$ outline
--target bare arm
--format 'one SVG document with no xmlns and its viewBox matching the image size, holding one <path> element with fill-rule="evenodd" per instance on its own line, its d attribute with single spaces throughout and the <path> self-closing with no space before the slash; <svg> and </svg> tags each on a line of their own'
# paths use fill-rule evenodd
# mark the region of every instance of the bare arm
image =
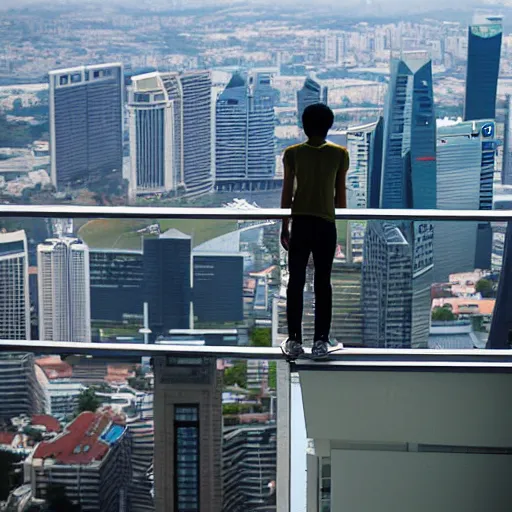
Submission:
<svg viewBox="0 0 512 512">
<path fill-rule="evenodd" d="M 349 158 L 348 151 L 345 149 L 343 153 L 337 175 L 336 179 L 335 202 L 335 208 L 347 208 L 346 189 L 346 176 L 349 166 Z"/>
</svg>

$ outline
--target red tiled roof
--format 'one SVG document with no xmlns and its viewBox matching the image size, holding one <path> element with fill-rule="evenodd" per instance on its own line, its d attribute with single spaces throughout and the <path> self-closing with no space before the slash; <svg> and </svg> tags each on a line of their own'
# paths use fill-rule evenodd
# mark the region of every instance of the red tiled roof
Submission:
<svg viewBox="0 0 512 512">
<path fill-rule="evenodd" d="M 58 420 L 54 417 L 47 415 L 41 414 L 39 415 L 32 415 L 32 425 L 37 425 L 46 427 L 47 432 L 61 432 L 61 426 Z"/>
<path fill-rule="evenodd" d="M 109 414 L 87 412 L 83 412 L 71 423 L 67 426 L 63 434 L 48 442 L 41 442 L 36 449 L 33 456 L 34 459 L 42 458 L 40 459 L 54 458 L 58 463 L 65 464 L 87 464 L 97 460 L 102 460 L 104 456 L 108 453 L 109 447 L 107 443 L 103 442 L 100 438 L 101 435 L 111 422 L 111 418 Z"/>
<path fill-rule="evenodd" d="M 0 432 L 0 444 L 5 445 L 11 445 L 13 442 L 16 435 L 16 433 L 6 432 Z"/>
<path fill-rule="evenodd" d="M 59 356 L 50 356 L 37 359 L 36 363 L 45 373 L 49 380 L 54 379 L 68 378 L 72 377 L 72 367 L 67 363 L 62 361 Z"/>
</svg>

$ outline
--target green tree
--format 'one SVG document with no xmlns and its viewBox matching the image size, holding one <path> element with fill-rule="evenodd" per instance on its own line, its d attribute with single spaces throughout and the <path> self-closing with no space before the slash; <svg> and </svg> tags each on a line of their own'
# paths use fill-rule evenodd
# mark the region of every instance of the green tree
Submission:
<svg viewBox="0 0 512 512">
<path fill-rule="evenodd" d="M 271 338 L 271 328 L 253 328 L 250 334 L 250 345 L 253 347 L 270 347 L 272 343 Z"/>
<path fill-rule="evenodd" d="M 128 381 L 129 386 L 136 390 L 141 391 L 148 391 L 152 389 L 149 381 L 143 377 L 141 377 L 135 376 L 137 377 L 129 378 Z"/>
<path fill-rule="evenodd" d="M 493 283 L 489 280 L 484 278 L 479 280 L 476 284 L 475 288 L 476 292 L 481 294 L 483 298 L 489 298 L 494 296 L 494 290 Z"/>
<path fill-rule="evenodd" d="M 95 412 L 101 404 L 101 400 L 97 396 L 95 391 L 93 388 L 89 388 L 81 392 L 78 398 L 78 414 L 86 411 Z"/>
<path fill-rule="evenodd" d="M 270 361 L 269 363 L 268 376 L 268 385 L 269 389 L 274 390 L 278 389 L 277 388 L 277 366 L 276 361 Z"/>
<path fill-rule="evenodd" d="M 242 360 L 238 360 L 234 362 L 233 367 L 227 368 L 224 372 L 224 386 L 233 386 L 237 385 L 242 388 L 246 388 L 247 384 L 247 365 L 246 361 Z"/>
<path fill-rule="evenodd" d="M 435 321 L 452 321 L 456 319 L 456 317 L 452 311 L 447 307 L 435 307 L 433 311 L 432 312 L 432 320 Z"/>
</svg>

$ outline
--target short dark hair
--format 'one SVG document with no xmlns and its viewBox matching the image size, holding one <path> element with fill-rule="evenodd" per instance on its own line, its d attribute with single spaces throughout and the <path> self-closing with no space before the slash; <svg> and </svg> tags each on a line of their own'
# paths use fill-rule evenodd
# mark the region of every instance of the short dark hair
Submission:
<svg viewBox="0 0 512 512">
<path fill-rule="evenodd" d="M 309 137 L 317 136 L 326 137 L 328 132 L 332 128 L 334 121 L 334 115 L 332 110 L 326 105 L 322 103 L 316 103 L 306 107 L 302 115 L 302 122 L 305 134 Z"/>
</svg>

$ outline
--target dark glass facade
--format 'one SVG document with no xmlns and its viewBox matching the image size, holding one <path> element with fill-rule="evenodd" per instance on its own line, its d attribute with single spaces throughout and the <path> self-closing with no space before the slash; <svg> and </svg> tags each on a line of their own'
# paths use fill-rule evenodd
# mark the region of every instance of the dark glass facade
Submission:
<svg viewBox="0 0 512 512">
<path fill-rule="evenodd" d="M 480 23 L 471 25 L 468 30 L 468 54 L 464 113 L 464 120 L 494 119 L 496 115 L 496 96 L 499 71 L 502 36 L 502 25 L 499 19 L 486 18 Z"/>
<path fill-rule="evenodd" d="M 139 109 L 136 113 L 136 158 L 137 174 L 136 176 L 138 188 L 160 188 L 165 186 L 165 129 L 164 125 L 165 117 L 165 112 L 164 108 L 155 108 L 151 109 Z M 150 146 L 151 151 L 147 150 Z"/>
<path fill-rule="evenodd" d="M 191 237 L 176 230 L 170 230 L 156 239 L 144 239 L 143 274 L 144 278 L 143 289 L 143 296 L 149 307 L 149 326 L 154 336 L 167 334 L 170 329 L 186 329 L 190 327 L 191 291 Z"/>
<path fill-rule="evenodd" d="M 143 259 L 142 252 L 138 251 L 104 250 L 90 250 L 91 321 L 121 322 L 129 315 L 143 315 L 143 299 L 142 295 L 143 285 Z"/>
<path fill-rule="evenodd" d="M 183 175 L 186 192 L 191 195 L 197 195 L 210 191 L 213 186 L 212 161 L 211 113 L 211 89 L 212 85 L 210 73 L 206 71 L 195 71 L 186 73 L 180 76 L 182 91 L 182 122 L 183 130 L 182 134 L 183 154 Z"/>
<path fill-rule="evenodd" d="M 367 181 L 367 208 L 380 208 L 380 193 L 381 187 L 382 165 L 383 137 L 383 129 L 384 121 L 382 117 L 380 117 L 374 130 L 371 135 L 369 153 L 369 163 L 368 167 L 369 175 Z"/>
<path fill-rule="evenodd" d="M 66 185 L 84 183 L 91 179 L 97 180 L 114 171 L 122 172 L 123 158 L 123 73 L 121 64 L 102 65 L 53 71 L 50 74 L 50 117 L 51 175 L 53 184 L 58 187 Z"/>
<path fill-rule="evenodd" d="M 391 77 L 386 105 L 384 129 L 383 161 L 381 181 L 381 208 L 436 208 L 436 126 L 434 109 L 431 61 L 419 55 L 404 55 L 402 59 L 392 61 Z"/>
<path fill-rule="evenodd" d="M 430 300 L 430 287 L 433 275 L 433 227 L 431 223 L 417 222 L 397 223 L 369 223 L 365 234 L 362 272 L 364 324 L 364 343 L 368 346 L 414 348 L 426 348 L 428 343 Z M 432 69 L 430 60 L 425 52 L 403 52 L 400 57 L 392 59 L 390 80 L 383 124 L 383 150 L 379 192 L 376 176 L 370 176 L 369 204 L 373 207 L 390 208 L 436 208 L 436 126 L 433 97 Z M 385 286 L 389 297 L 378 291 L 378 283 Z M 373 151 L 374 162 L 378 164 L 378 152 Z M 370 172 L 375 173 L 374 166 Z"/>
<path fill-rule="evenodd" d="M 199 475 L 199 405 L 175 405 L 174 412 L 175 470 L 175 477 L 174 481 L 175 489 L 175 499 L 174 510 L 177 512 L 199 512 L 199 500 L 200 494 Z"/>
<path fill-rule="evenodd" d="M 193 293 L 194 315 L 197 322 L 214 324 L 243 321 L 243 257 L 234 255 L 207 255 L 195 254 L 193 258 Z"/>
<path fill-rule="evenodd" d="M 506 229 L 503 253 L 502 269 L 499 282 L 497 295 L 492 320 L 490 332 L 487 344 L 487 348 L 494 349 L 504 349 L 512 347 L 512 336 L 509 341 L 510 334 L 512 331 L 512 317 L 511 313 L 512 307 L 512 274 L 510 270 L 512 267 L 512 223 L 509 222 Z"/>
<path fill-rule="evenodd" d="M 506 103 L 504 134 L 503 161 L 502 172 L 502 184 L 507 185 L 512 185 L 512 96 L 507 94 Z"/>
</svg>

